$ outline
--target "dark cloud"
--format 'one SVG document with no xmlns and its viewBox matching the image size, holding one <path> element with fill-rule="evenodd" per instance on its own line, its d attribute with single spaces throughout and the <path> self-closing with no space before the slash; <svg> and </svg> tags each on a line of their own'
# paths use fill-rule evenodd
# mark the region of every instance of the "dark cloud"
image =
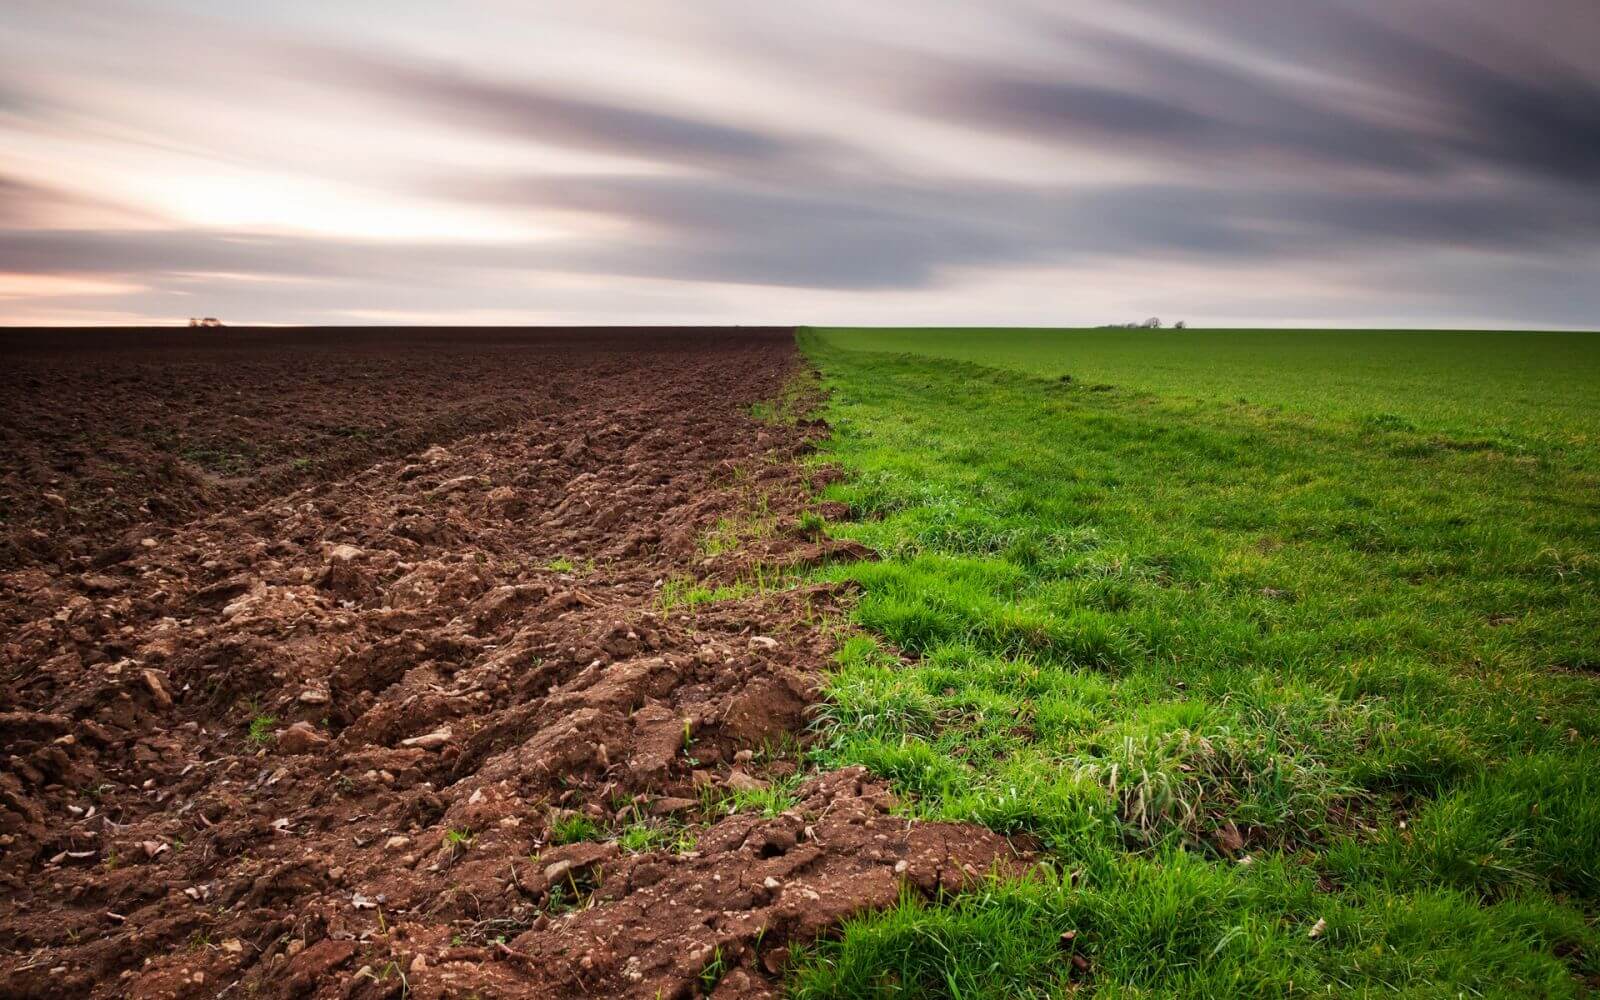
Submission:
<svg viewBox="0 0 1600 1000">
<path fill-rule="evenodd" d="M 1463 47 L 1460 51 L 1340 2 L 1288 5 L 1269 0 L 1220 0 L 1166 7 L 1171 16 L 1207 27 L 1234 49 L 1231 55 L 1201 55 L 1180 45 L 1176 34 L 1157 40 L 1053 21 L 1047 34 L 1061 44 L 1058 66 L 1030 68 L 930 59 L 910 65 L 912 104 L 924 113 L 978 127 L 1016 132 L 1041 140 L 1169 161 L 1223 161 L 1256 171 L 1311 166 L 1426 176 L 1493 166 L 1568 181 L 1600 181 L 1600 84 L 1575 69 L 1472 32 L 1472 21 L 1441 11 L 1457 30 L 1439 33 Z"/>
<path fill-rule="evenodd" d="M 1600 67 L 1591 56 L 1600 49 L 1600 20 L 1589 0 L 1535 0 L 1517 5 L 1461 0 L 1450 4 L 1333 2 L 1287 5 L 1270 0 L 1213 0 L 1205 4 L 1153 0 L 1152 6 L 1175 20 L 1204 28 L 1224 42 L 1308 72 L 1382 93 L 1391 105 L 1410 109 L 1413 116 L 1402 124 L 1439 155 L 1464 163 L 1486 163 L 1570 181 L 1600 181 Z M 1491 20 L 1508 10 L 1537 36 L 1542 27 L 1575 26 L 1580 38 L 1561 41 L 1591 55 L 1586 65 L 1570 65 L 1547 48 L 1519 40 Z"/>
<path fill-rule="evenodd" d="M 272 279 L 285 278 L 340 280 L 405 275 L 407 280 L 427 280 L 431 274 L 457 268 L 494 268 L 520 265 L 525 259 L 516 248 L 497 245 L 443 244 L 396 241 L 375 242 L 322 237 L 169 228 L 165 229 L 65 230 L 0 230 L 0 271 L 60 275 L 135 275 L 153 279 L 200 274 L 235 274 Z"/>
<path fill-rule="evenodd" d="M 1006 68 L 942 64 L 913 101 L 922 111 L 985 128 L 1012 131 L 1043 142 L 1057 142 L 1173 161 L 1220 160 L 1266 166 L 1318 165 L 1424 174 L 1443 170 L 1446 159 L 1417 135 L 1372 122 L 1216 63 L 1187 57 L 1123 39 L 1102 39 L 1100 49 L 1120 52 L 1122 72 L 1138 75 L 1139 84 L 1122 87 L 1022 73 Z"/>
<path fill-rule="evenodd" d="M 287 251 L 293 241 L 266 238 L 224 237 L 179 230 L 49 230 L 17 230 L 0 233 L 0 271 L 56 275 L 67 274 L 119 274 L 137 270 L 148 275 L 193 270 L 224 271 L 269 275 L 307 272 L 304 268 L 317 266 L 316 260 L 297 265 L 294 255 Z"/>
<path fill-rule="evenodd" d="M 1574 191 L 1515 185 L 1458 193 L 1424 188 L 1409 192 L 1334 191 L 1319 185 L 1244 188 L 1165 184 L 1044 187 L 973 182 L 928 184 L 868 179 L 816 183 L 804 192 L 705 177 L 573 177 L 518 178 L 457 177 L 430 184 L 427 193 L 485 202 L 503 208 L 595 213 L 636 227 L 630 237 L 564 247 L 559 258 L 568 265 L 601 272 L 828 288 L 922 287 L 952 268 L 1178 256 L 1258 263 L 1397 247 L 1558 253 L 1600 242 L 1600 204 Z"/>
<path fill-rule="evenodd" d="M 559 146 L 655 162 L 718 169 L 766 170 L 813 167 L 856 154 L 847 145 L 830 140 L 786 134 L 648 106 L 647 101 L 614 102 L 533 83 L 496 80 L 445 65 L 380 58 L 355 52 L 320 49 L 300 54 L 295 64 L 343 87 L 354 87 L 446 123 Z"/>
<path fill-rule="evenodd" d="M 427 191 L 508 208 L 555 209 L 605 216 L 632 225 L 632 235 L 595 243 L 577 242 L 565 249 L 562 260 L 583 270 L 743 283 L 858 289 L 921 286 L 931 281 L 937 268 L 947 264 L 996 262 L 1026 251 L 1003 235 L 1001 220 L 971 217 L 966 208 L 972 195 L 950 187 L 922 190 L 871 181 L 843 182 L 818 179 L 806 188 L 755 184 L 722 177 L 563 176 L 490 179 L 475 177 L 449 179 L 429 186 Z"/>
</svg>

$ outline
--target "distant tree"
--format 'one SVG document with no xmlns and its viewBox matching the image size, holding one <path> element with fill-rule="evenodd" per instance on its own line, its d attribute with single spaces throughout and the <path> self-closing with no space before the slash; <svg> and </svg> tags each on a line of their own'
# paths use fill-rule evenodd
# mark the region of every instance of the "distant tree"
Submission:
<svg viewBox="0 0 1600 1000">
<path fill-rule="evenodd" d="M 1163 325 L 1158 317 L 1150 317 L 1143 323 L 1143 327 L 1147 329 L 1158 329 Z"/>
<path fill-rule="evenodd" d="M 1186 321 L 1181 320 L 1174 322 L 1173 327 L 1174 329 L 1179 330 L 1186 329 Z"/>
</svg>

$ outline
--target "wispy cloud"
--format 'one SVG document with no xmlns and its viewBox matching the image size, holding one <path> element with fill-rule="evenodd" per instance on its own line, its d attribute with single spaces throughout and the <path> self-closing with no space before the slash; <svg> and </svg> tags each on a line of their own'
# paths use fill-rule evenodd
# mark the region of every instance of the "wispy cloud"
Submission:
<svg viewBox="0 0 1600 1000">
<path fill-rule="evenodd" d="M 433 317 L 459 308 L 542 317 L 552 296 L 599 319 L 648 321 L 669 300 L 673 320 L 772 318 L 766 303 L 894 316 L 907 309 L 977 323 L 995 315 L 994 287 L 1027 287 L 1038 321 L 1098 321 L 1162 298 L 1162 276 L 1226 275 L 1208 306 L 1223 315 L 1305 316 L 1310 287 L 1335 271 L 1352 315 L 1461 316 L 1452 301 L 1504 322 L 1500 301 L 1531 325 L 1600 314 L 1600 289 L 1568 277 L 1600 254 L 1600 72 L 1582 61 L 1585 0 L 1536 0 L 1529 28 L 1485 0 L 1283 4 L 1270 0 L 1093 2 L 1064 15 L 1016 0 L 961 10 L 957 32 L 952 7 L 886 1 L 869 12 L 838 4 L 825 20 L 711 0 L 717 32 L 615 9 L 519 5 L 516 16 L 561 27 L 513 47 L 487 31 L 438 37 L 425 14 L 391 9 L 380 33 L 360 34 L 336 10 L 291 4 L 273 11 L 176 0 L 148 22 L 121 0 L 88 0 L 70 16 L 49 5 L 24 2 L 15 16 L 31 46 L 8 62 L 50 77 L 0 82 L 0 273 L 11 275 L 1 318 L 48 316 L 75 282 L 95 283 L 94 307 L 162 317 L 237 308 L 244 319 L 305 320 L 402 308 Z M 585 37 L 620 41 L 578 60 L 557 47 Z M 783 43 L 748 52 L 726 46 L 765 35 Z M 779 98 L 763 103 L 737 91 L 740 78 Z M 16 288 L 32 274 L 42 290 L 30 307 Z M 406 222 L 376 239 L 389 206 Z"/>
<path fill-rule="evenodd" d="M 713 116 L 674 111 L 660 105 L 659 99 L 643 97 L 625 103 L 600 99 L 545 85 L 495 78 L 447 64 L 397 59 L 379 59 L 352 50 L 321 49 L 303 52 L 295 61 L 332 85 L 368 93 L 394 105 L 403 114 L 426 117 L 446 128 L 487 130 L 537 143 L 570 147 L 652 163 L 708 168 L 779 169 L 791 165 L 815 165 L 842 147 L 840 143 L 723 121 Z"/>
<path fill-rule="evenodd" d="M 1157 0 L 1155 6 L 1181 23 L 1196 26 L 1296 70 L 1361 88 L 1406 116 L 1389 129 L 1403 128 L 1441 157 L 1521 169 L 1564 180 L 1600 180 L 1600 80 L 1591 54 L 1600 49 L 1600 20 L 1583 0 L 1536 0 L 1515 7 L 1478 0 L 1447 4 L 1414 0 L 1396 5 L 1354 2 L 1285 5 L 1263 0 L 1216 0 L 1200 5 Z M 1589 53 L 1584 64 L 1568 63 L 1559 52 L 1566 48 Z M 1551 37 L 1558 29 L 1572 32 L 1567 38 Z M 1520 37 L 1504 20 L 1523 28 Z"/>
</svg>

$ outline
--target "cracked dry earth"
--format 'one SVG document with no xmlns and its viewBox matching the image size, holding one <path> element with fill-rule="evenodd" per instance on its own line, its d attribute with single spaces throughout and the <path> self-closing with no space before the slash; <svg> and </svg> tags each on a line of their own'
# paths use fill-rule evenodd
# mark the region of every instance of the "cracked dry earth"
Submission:
<svg viewBox="0 0 1600 1000">
<path fill-rule="evenodd" d="M 661 600 L 670 580 L 738 581 L 755 565 L 796 568 L 862 552 L 800 533 L 798 517 L 812 489 L 797 463 L 824 427 L 764 425 L 748 416 L 750 403 L 776 396 L 801 365 L 788 334 L 744 333 L 684 339 L 671 349 L 589 356 L 569 342 L 548 378 L 530 377 L 525 391 L 563 400 L 496 427 L 184 524 L 149 524 L 85 553 L 0 574 L 0 742 L 0 997 L 758 997 L 779 992 L 788 953 L 862 910 L 892 904 L 906 886 L 928 894 L 961 888 L 994 867 L 1023 863 L 1013 845 L 986 830 L 895 818 L 888 791 L 856 770 L 810 777 L 782 812 L 729 812 L 727 794 L 791 777 L 832 641 L 820 626 L 846 595 L 801 585 L 682 611 Z M 720 518 L 745 516 L 762 497 L 770 529 L 738 550 L 707 557 L 700 542 Z"/>
</svg>

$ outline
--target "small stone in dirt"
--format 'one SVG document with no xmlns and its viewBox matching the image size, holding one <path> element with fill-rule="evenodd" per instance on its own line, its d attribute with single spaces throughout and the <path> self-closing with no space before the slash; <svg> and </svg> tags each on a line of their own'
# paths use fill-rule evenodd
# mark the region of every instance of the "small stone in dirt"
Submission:
<svg viewBox="0 0 1600 1000">
<path fill-rule="evenodd" d="M 298 701 L 303 704 L 314 705 L 327 704 L 330 700 L 330 696 L 328 692 L 320 689 L 306 689 L 298 694 Z"/>
<path fill-rule="evenodd" d="M 229 938 L 224 940 L 219 944 L 222 951 L 235 954 L 243 953 L 243 944 L 238 938 Z"/>
<path fill-rule="evenodd" d="M 41 493 L 41 498 L 53 506 L 64 509 L 68 506 L 68 501 L 58 493 L 48 492 Z"/>
<path fill-rule="evenodd" d="M 452 456 L 448 450 L 438 445 L 433 445 L 420 454 L 420 458 L 425 461 L 432 463 L 437 463 L 449 460 Z"/>
<path fill-rule="evenodd" d="M 725 786 L 734 791 L 758 791 L 768 788 L 768 783 L 738 770 L 731 770 L 724 780 Z"/>
<path fill-rule="evenodd" d="M 159 675 L 154 670 L 146 669 L 141 672 L 141 679 L 155 700 L 158 707 L 165 709 L 173 706 L 173 699 L 167 691 Z"/>
<path fill-rule="evenodd" d="M 491 509 L 501 516 L 510 518 L 518 516 L 526 511 L 527 504 L 517 489 L 507 486 L 502 486 L 491 490 L 487 495 L 487 501 Z"/>
<path fill-rule="evenodd" d="M 114 594 L 126 588 L 127 582 L 101 574 L 88 574 L 80 578 L 80 582 L 85 589 L 92 593 L 105 594 Z"/>
<path fill-rule="evenodd" d="M 650 814 L 657 816 L 663 816 L 674 815 L 694 810 L 699 804 L 697 800 L 677 797 L 663 797 L 652 802 L 649 807 Z"/>
<path fill-rule="evenodd" d="M 333 562 L 348 563 L 360 558 L 364 553 L 362 549 L 354 545 L 343 543 L 333 547 L 329 552 L 329 560 Z"/>
<path fill-rule="evenodd" d="M 779 888 L 781 884 L 777 877 L 769 876 L 764 879 L 763 884 L 764 888 L 771 890 L 775 890 Z"/>
<path fill-rule="evenodd" d="M 397 533 L 402 536 L 420 542 L 428 542 L 439 534 L 439 524 L 432 518 L 425 516 L 414 516 L 402 519 L 396 527 Z"/>
<path fill-rule="evenodd" d="M 389 838 L 384 845 L 386 850 L 398 850 L 406 847 L 411 844 L 411 838 L 401 835 L 397 835 Z"/>
<path fill-rule="evenodd" d="M 277 745 L 280 752 L 291 754 L 305 754 L 326 745 L 330 742 L 328 737 L 319 731 L 309 722 L 299 721 L 278 733 Z"/>
<path fill-rule="evenodd" d="M 752 648 L 774 649 L 778 646 L 778 642 L 773 638 L 762 635 L 756 635 L 751 637 L 749 643 Z"/>
<path fill-rule="evenodd" d="M 782 972 L 789 959 L 789 949 L 780 946 L 768 950 L 762 957 L 762 964 L 768 973 L 776 976 Z"/>
<path fill-rule="evenodd" d="M 547 883 L 554 884 L 570 873 L 575 865 L 571 860 L 562 859 L 555 862 L 545 868 L 544 875 Z"/>
<path fill-rule="evenodd" d="M 735 753 L 733 760 L 739 764 L 747 763 L 753 760 L 754 754 L 752 750 L 748 749 L 741 749 Z"/>
<path fill-rule="evenodd" d="M 159 841 L 148 841 L 142 841 L 140 846 L 147 858 L 153 859 L 170 850 L 169 845 Z"/>
<path fill-rule="evenodd" d="M 451 728 L 446 726 L 432 732 L 415 737 L 409 738 L 401 741 L 401 746 L 429 750 L 441 748 L 450 742 L 453 736 Z"/>
</svg>

